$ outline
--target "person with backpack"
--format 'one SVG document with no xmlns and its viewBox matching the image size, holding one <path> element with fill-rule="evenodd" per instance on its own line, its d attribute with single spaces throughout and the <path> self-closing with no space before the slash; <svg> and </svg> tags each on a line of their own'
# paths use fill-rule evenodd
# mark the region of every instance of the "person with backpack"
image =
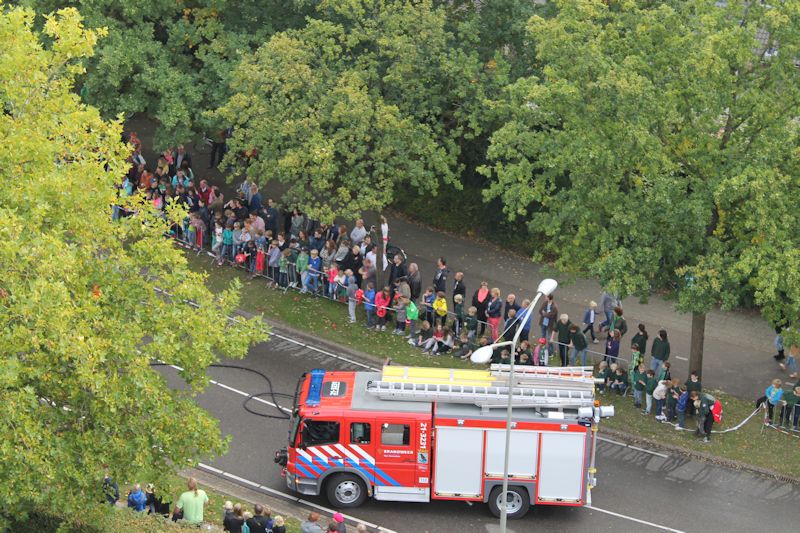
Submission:
<svg viewBox="0 0 800 533">
<path fill-rule="evenodd" d="M 703 436 L 703 443 L 709 443 L 714 422 L 717 417 L 713 411 L 718 402 L 715 397 L 707 393 L 701 393 L 697 391 L 692 391 L 690 395 L 690 399 L 694 404 L 697 415 L 697 428 L 694 434 L 699 437 Z M 721 419 L 721 410 L 719 410 L 719 416 Z"/>
</svg>

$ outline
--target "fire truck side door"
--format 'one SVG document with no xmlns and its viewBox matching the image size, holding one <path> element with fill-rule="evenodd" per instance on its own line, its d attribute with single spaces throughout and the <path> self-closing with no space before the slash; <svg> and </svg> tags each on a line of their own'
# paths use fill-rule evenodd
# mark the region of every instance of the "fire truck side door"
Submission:
<svg viewBox="0 0 800 533">
<path fill-rule="evenodd" d="M 384 480 L 386 485 L 396 487 L 418 487 L 417 475 L 416 428 L 413 420 L 405 419 L 384 419 L 378 428 L 376 457 L 377 465 L 376 474 Z"/>
<path fill-rule="evenodd" d="M 358 468 L 374 485 L 375 481 L 375 473 L 374 468 L 375 464 L 375 441 L 377 432 L 376 428 L 378 424 L 373 420 L 359 420 L 350 423 L 349 432 L 349 439 L 344 447 L 343 451 L 347 457 L 348 463 L 351 467 Z"/>
</svg>

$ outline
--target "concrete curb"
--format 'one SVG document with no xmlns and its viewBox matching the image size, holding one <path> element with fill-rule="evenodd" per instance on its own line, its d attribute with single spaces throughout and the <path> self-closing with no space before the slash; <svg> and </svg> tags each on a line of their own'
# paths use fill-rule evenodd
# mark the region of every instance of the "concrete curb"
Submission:
<svg viewBox="0 0 800 533">
<path fill-rule="evenodd" d="M 666 443 L 618 430 L 601 427 L 600 431 L 604 434 L 615 438 L 628 444 L 640 445 L 644 444 L 650 447 L 737 470 L 749 472 L 784 482 L 800 485 L 800 478 L 782 474 L 773 470 L 726 458 Z M 384 363 L 374 356 L 312 336 L 307 332 L 295 329 L 280 321 L 264 318 L 265 322 L 281 332 L 285 332 L 307 344 L 319 346 L 328 351 L 354 359 L 363 363 L 380 367 Z M 247 318 L 252 318 L 257 315 L 239 309 L 238 313 Z"/>
<path fill-rule="evenodd" d="M 662 443 L 656 440 L 614 429 L 606 428 L 601 426 L 600 433 L 602 435 L 613 437 L 627 444 L 639 446 L 645 445 L 651 448 L 672 453 L 736 470 L 748 472 L 800 486 L 800 478 L 782 474 L 773 470 L 726 458 L 670 444 Z"/>
</svg>

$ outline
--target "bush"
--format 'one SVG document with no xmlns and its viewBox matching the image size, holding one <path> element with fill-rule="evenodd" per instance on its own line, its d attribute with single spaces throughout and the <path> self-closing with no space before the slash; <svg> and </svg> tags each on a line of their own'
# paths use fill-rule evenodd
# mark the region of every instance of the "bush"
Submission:
<svg viewBox="0 0 800 533">
<path fill-rule="evenodd" d="M 149 515 L 126 508 L 113 507 L 105 505 L 87 508 L 86 513 L 79 517 L 64 517 L 37 510 L 32 511 L 26 518 L 10 518 L 7 531 L 11 533 L 28 533 L 32 531 L 57 531 L 75 533 L 127 533 L 133 531 L 140 533 L 155 533 L 197 530 L 195 527 L 172 521 L 159 515 Z M 219 531 L 222 529 L 213 529 Z"/>
</svg>

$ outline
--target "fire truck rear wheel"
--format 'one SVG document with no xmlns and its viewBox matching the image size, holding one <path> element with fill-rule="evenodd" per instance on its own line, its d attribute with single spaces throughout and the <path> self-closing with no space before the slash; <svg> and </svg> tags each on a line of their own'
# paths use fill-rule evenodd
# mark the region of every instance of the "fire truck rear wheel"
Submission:
<svg viewBox="0 0 800 533">
<path fill-rule="evenodd" d="M 327 498 L 333 506 L 345 508 L 357 507 L 364 503 L 367 497 L 367 490 L 363 481 L 357 476 L 350 474 L 338 474 L 329 479 L 326 484 Z"/>
<path fill-rule="evenodd" d="M 522 518 L 528 512 L 530 505 L 528 493 L 525 488 L 518 486 L 509 486 L 507 494 L 508 504 L 507 519 L 513 519 Z M 496 486 L 491 490 L 488 502 L 491 513 L 496 517 L 500 517 L 502 500 L 502 486 Z"/>
</svg>

